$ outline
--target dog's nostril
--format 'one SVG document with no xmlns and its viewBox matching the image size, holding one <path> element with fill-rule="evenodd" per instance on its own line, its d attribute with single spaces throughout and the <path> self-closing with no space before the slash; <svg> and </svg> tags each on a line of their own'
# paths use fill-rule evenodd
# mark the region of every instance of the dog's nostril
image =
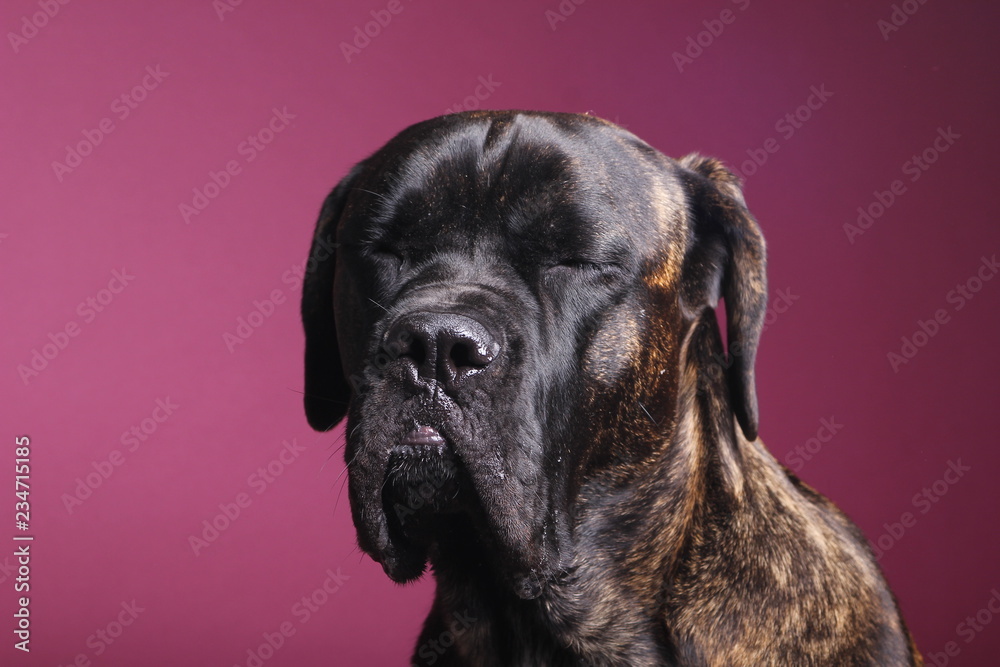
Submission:
<svg viewBox="0 0 1000 667">
<path fill-rule="evenodd" d="M 489 365 L 494 359 L 499 349 L 498 345 L 492 341 L 479 341 L 461 336 L 453 338 L 449 354 L 450 360 L 457 372 L 466 369 L 482 369 Z"/>
<path fill-rule="evenodd" d="M 426 361 L 427 351 L 424 341 L 419 338 L 414 337 L 409 343 L 406 350 L 399 355 L 409 357 L 419 368 Z"/>
<path fill-rule="evenodd" d="M 452 348 L 451 353 L 451 358 L 456 368 L 460 368 L 468 366 L 480 366 L 483 364 L 477 364 L 473 361 L 470 349 L 468 345 L 460 342 L 455 344 Z"/>
<path fill-rule="evenodd" d="M 392 325 L 387 333 L 387 340 L 396 341 L 397 357 L 405 357 L 413 363 L 421 377 L 449 383 L 489 366 L 500 353 L 501 345 L 486 327 L 478 321 L 467 316 L 448 313 L 418 312 L 403 317 Z"/>
</svg>

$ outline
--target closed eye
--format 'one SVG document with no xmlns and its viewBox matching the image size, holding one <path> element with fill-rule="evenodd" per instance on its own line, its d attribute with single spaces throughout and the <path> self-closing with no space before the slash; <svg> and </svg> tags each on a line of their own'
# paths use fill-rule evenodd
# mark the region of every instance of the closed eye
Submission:
<svg viewBox="0 0 1000 667">
<path fill-rule="evenodd" d="M 579 259 L 568 259 L 559 262 L 555 266 L 586 270 L 602 270 L 602 269 L 613 265 Z"/>
<path fill-rule="evenodd" d="M 394 275 L 403 270 L 406 264 L 406 259 L 402 252 L 387 244 L 380 241 L 366 244 L 362 248 L 362 255 L 380 271 L 387 271 Z"/>
<path fill-rule="evenodd" d="M 377 242 L 367 247 L 368 254 L 377 259 L 382 260 L 392 261 L 398 264 L 402 264 L 404 260 L 404 254 L 389 244 L 381 242 Z"/>
<path fill-rule="evenodd" d="M 612 262 L 599 262 L 578 258 L 568 258 L 548 267 L 548 271 L 552 273 L 573 273 L 588 277 L 595 277 L 608 281 L 612 281 L 623 277 L 626 272 L 622 265 Z"/>
</svg>

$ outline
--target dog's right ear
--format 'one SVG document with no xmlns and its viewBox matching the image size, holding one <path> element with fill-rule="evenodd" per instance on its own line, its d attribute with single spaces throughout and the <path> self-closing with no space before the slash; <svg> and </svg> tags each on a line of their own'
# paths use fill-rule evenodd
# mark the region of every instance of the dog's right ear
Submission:
<svg viewBox="0 0 1000 667">
<path fill-rule="evenodd" d="M 336 186 L 324 202 L 316 225 L 304 278 L 301 311 L 305 334 L 305 385 L 304 404 L 308 423 L 316 430 L 327 431 L 341 421 L 346 414 L 350 397 L 350 389 L 342 369 L 333 308 L 333 289 L 336 261 L 336 232 L 339 220 L 352 186 L 361 170 L 359 164 Z"/>
<path fill-rule="evenodd" d="M 724 364 L 733 410 L 746 439 L 753 442 L 758 436 L 758 408 L 755 385 L 754 363 L 766 312 L 766 247 L 760 228 L 746 207 L 738 178 L 717 160 L 693 154 L 680 159 L 679 164 L 689 171 L 686 181 L 690 192 L 689 202 L 694 220 L 694 246 L 685 261 L 686 300 L 689 305 L 714 309 L 722 295 L 725 302 L 727 325 L 728 351 L 718 350 Z"/>
</svg>

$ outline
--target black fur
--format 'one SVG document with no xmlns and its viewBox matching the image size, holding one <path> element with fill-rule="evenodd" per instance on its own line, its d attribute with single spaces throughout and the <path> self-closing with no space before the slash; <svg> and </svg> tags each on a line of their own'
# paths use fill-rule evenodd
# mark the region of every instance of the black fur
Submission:
<svg viewBox="0 0 1000 667">
<path fill-rule="evenodd" d="M 311 252 L 301 308 L 306 331 L 306 410 L 311 426 L 326 431 L 346 416 L 349 493 L 359 544 L 398 583 L 414 580 L 432 563 L 438 593 L 414 654 L 414 663 L 444 665 L 902 665 L 921 664 L 893 599 L 860 533 L 834 506 L 782 468 L 759 442 L 754 362 L 766 305 L 765 246 L 735 178 L 717 161 L 693 155 L 674 162 L 618 126 L 589 116 L 501 111 L 453 114 L 411 126 L 350 172 L 324 203 Z M 714 310 L 722 297 L 726 307 L 728 349 L 724 349 Z"/>
</svg>

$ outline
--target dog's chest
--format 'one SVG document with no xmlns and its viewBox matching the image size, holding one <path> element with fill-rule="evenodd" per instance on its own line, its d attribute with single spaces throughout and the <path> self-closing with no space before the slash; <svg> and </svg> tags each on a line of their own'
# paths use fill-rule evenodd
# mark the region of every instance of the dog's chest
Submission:
<svg viewBox="0 0 1000 667">
<path fill-rule="evenodd" d="M 495 606 L 484 620 L 461 638 L 459 652 L 463 661 L 455 664 L 478 666 L 531 667 L 596 666 L 663 667 L 675 664 L 664 654 L 663 633 L 655 619 L 640 611 L 642 605 L 632 602 L 609 582 L 598 584 L 597 588 L 608 587 L 595 597 L 594 582 L 588 584 L 575 583 L 558 586 L 537 600 L 512 602 L 499 608 Z"/>
</svg>

